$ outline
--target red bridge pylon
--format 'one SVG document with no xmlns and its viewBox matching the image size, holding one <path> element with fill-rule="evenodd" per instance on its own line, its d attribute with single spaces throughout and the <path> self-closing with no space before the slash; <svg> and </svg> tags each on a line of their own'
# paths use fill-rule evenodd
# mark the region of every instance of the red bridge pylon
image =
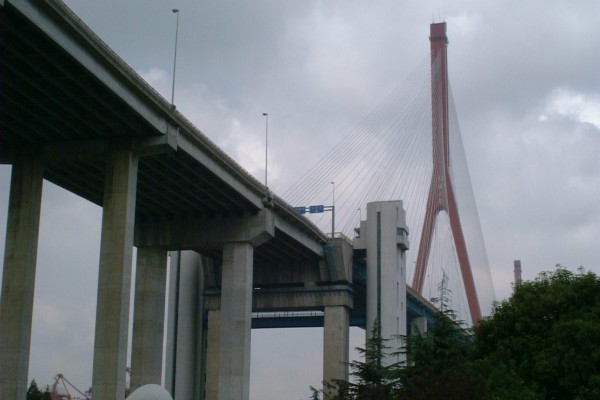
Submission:
<svg viewBox="0 0 600 400">
<path fill-rule="evenodd" d="M 466 245 L 461 224 L 449 169 L 450 163 L 449 132 L 448 98 L 447 47 L 446 22 L 430 24 L 431 66 L 432 107 L 432 129 L 433 171 L 430 189 L 428 196 L 426 212 L 421 237 L 412 287 L 422 295 L 424 280 L 430 253 L 433 233 L 437 215 L 443 211 L 447 212 L 464 285 L 472 322 L 475 325 L 481 318 L 481 313 Z"/>
</svg>

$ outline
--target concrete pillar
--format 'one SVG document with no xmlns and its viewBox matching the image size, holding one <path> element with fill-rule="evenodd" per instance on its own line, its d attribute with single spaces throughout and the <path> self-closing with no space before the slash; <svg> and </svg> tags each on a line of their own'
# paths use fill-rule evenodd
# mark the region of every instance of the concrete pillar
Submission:
<svg viewBox="0 0 600 400">
<path fill-rule="evenodd" d="M 323 358 L 323 382 L 327 383 L 336 380 L 348 380 L 349 344 L 349 309 L 344 306 L 326 306 L 324 309 L 324 325 Z M 331 393 L 325 384 L 324 391 L 326 399 Z"/>
<path fill-rule="evenodd" d="M 169 252 L 170 265 L 168 274 L 169 286 L 168 290 L 167 317 L 166 340 L 165 365 L 164 378 L 164 388 L 173 396 L 175 389 L 175 369 L 177 341 L 176 339 L 177 331 L 177 323 L 178 319 L 177 308 L 179 295 L 180 259 L 178 250 Z"/>
<path fill-rule="evenodd" d="M 251 320 L 253 263 L 253 246 L 247 242 L 230 242 L 224 244 L 223 251 L 220 334 L 219 343 L 219 369 L 218 400 L 249 400 Z"/>
<path fill-rule="evenodd" d="M 124 398 L 127 354 L 127 344 L 131 279 L 131 275 L 138 161 L 137 155 L 125 150 L 115 150 L 108 161 L 105 182 L 99 270 L 92 385 L 94 398 L 120 400 Z"/>
<path fill-rule="evenodd" d="M 152 247 L 142 247 L 137 250 L 137 258 L 132 346 L 131 367 L 131 392 L 144 384 L 161 384 L 162 371 L 163 337 L 164 325 L 167 261 L 167 252 L 164 248 Z"/>
<path fill-rule="evenodd" d="M 210 310 L 208 313 L 206 340 L 207 344 L 206 353 L 206 370 L 205 393 L 205 400 L 218 400 L 218 388 L 219 366 L 219 346 L 220 324 L 220 310 Z"/>
<path fill-rule="evenodd" d="M 383 201 L 367 203 L 367 220 L 365 225 L 361 224 L 361 236 L 365 235 L 367 254 L 367 318 L 366 329 L 367 339 L 372 332 L 376 321 L 380 320 L 381 338 L 388 340 L 387 345 L 394 351 L 402 346 L 401 336 L 406 334 L 407 317 L 406 312 L 406 259 L 405 252 L 408 248 L 408 243 L 404 232 L 408 231 L 405 220 L 405 212 L 401 201 Z M 402 355 L 388 355 L 381 361 L 386 365 L 401 361 Z"/>
<path fill-rule="evenodd" d="M 181 399 L 196 400 L 200 389 L 199 383 L 202 372 L 199 355 L 202 331 L 202 320 L 201 316 L 202 304 L 202 278 L 199 254 L 193 251 L 178 251 L 179 263 L 179 287 L 176 308 L 176 330 L 174 334 L 175 344 L 171 347 L 174 352 L 174 380 L 172 375 L 172 394 L 174 398 Z"/>
<path fill-rule="evenodd" d="M 21 160 L 13 165 L 10 192 L 5 248 L 1 299 L 0 306 L 0 400 L 25 399 L 27 387 L 35 277 L 43 177 L 43 166 L 38 160 Z"/>
</svg>

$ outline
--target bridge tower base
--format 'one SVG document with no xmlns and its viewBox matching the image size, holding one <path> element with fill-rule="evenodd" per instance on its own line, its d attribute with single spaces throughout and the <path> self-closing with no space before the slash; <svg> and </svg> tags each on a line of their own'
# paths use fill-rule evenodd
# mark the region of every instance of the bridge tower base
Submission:
<svg viewBox="0 0 600 400">
<path fill-rule="evenodd" d="M 408 250 L 408 229 L 406 225 L 405 211 L 401 201 L 383 201 L 368 203 L 367 208 L 367 221 L 361 221 L 360 228 L 360 236 L 354 240 L 354 249 L 367 249 L 367 292 L 366 333 L 370 335 L 378 320 L 380 324 L 381 337 L 389 341 L 388 345 L 393 349 L 398 349 L 402 344 L 399 336 L 406 335 L 407 318 L 406 305 L 406 250 Z M 399 355 L 382 360 L 385 364 L 399 361 Z"/>
</svg>

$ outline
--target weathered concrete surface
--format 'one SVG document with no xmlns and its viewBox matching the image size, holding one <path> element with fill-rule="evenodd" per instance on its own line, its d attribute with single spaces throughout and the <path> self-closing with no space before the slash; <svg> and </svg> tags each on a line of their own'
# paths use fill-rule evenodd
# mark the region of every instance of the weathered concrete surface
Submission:
<svg viewBox="0 0 600 400">
<path fill-rule="evenodd" d="M 220 324 L 220 309 L 208 311 L 206 334 L 207 347 L 206 354 L 206 372 L 205 395 L 205 400 L 218 400 L 219 372 L 219 346 Z"/>
<path fill-rule="evenodd" d="M 192 219 L 192 218 L 179 221 L 141 222 L 137 225 L 135 238 L 137 246 L 162 246 L 171 249 L 217 248 L 222 246 L 224 242 L 249 242 L 256 247 L 273 238 L 275 234 L 274 215 L 271 210 L 265 209 L 254 215 Z"/>
<path fill-rule="evenodd" d="M 392 348 L 400 348 L 401 342 L 398 335 L 406 335 L 407 314 L 406 309 L 406 257 L 405 252 L 408 248 L 407 229 L 405 219 L 405 212 L 401 201 L 384 201 L 368 203 L 367 208 L 367 221 L 361 221 L 360 237 L 354 240 L 354 249 L 367 248 L 367 319 L 366 323 L 367 335 L 372 332 L 375 322 L 379 320 L 381 328 L 381 336 L 391 341 L 387 344 Z M 399 356 L 390 356 L 383 362 L 390 363 L 399 361 Z"/>
<path fill-rule="evenodd" d="M 24 399 L 26 395 L 30 348 L 35 278 L 43 175 L 43 167 L 39 161 L 31 160 L 21 160 L 13 165 L 10 192 L 4 261 L 0 310 L 0 400 Z"/>
<path fill-rule="evenodd" d="M 153 247 L 149 248 L 138 248 L 137 255 L 136 280 L 135 289 L 133 333 L 132 340 L 131 371 L 130 389 L 134 390 L 143 385 L 150 384 L 161 384 L 162 372 L 163 335 L 164 327 L 166 283 L 167 263 L 167 251 L 161 248 Z"/>
<path fill-rule="evenodd" d="M 193 251 L 170 252 L 171 266 L 169 301 L 169 310 L 167 336 L 167 355 L 165 365 L 165 386 L 175 398 L 180 398 L 192 400 L 200 398 L 199 393 L 201 389 L 203 373 L 202 366 L 203 323 L 202 318 L 203 301 L 202 297 L 203 277 L 200 255 Z"/>
<path fill-rule="evenodd" d="M 324 310 L 324 330 L 323 353 L 323 382 L 330 382 L 334 380 L 348 380 L 349 346 L 349 308 L 342 306 L 326 306 Z M 332 393 L 324 387 L 325 399 Z"/>
<path fill-rule="evenodd" d="M 97 304 L 92 385 L 94 389 L 94 397 L 100 399 L 124 399 L 127 353 L 127 337 L 128 331 L 134 220 L 135 214 L 138 157 L 129 150 L 115 150 L 107 163 L 104 194 Z"/>
<path fill-rule="evenodd" d="M 252 292 L 253 247 L 249 242 L 231 242 L 223 245 L 223 261 L 221 299 L 221 312 L 219 346 L 219 357 L 218 400 L 249 400 L 251 322 Z"/>
</svg>

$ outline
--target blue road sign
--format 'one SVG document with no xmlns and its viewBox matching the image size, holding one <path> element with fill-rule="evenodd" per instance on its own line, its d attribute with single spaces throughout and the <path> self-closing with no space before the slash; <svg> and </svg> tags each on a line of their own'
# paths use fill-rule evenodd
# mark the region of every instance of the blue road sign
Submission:
<svg viewBox="0 0 600 400">
<path fill-rule="evenodd" d="M 324 211 L 324 206 L 322 205 L 315 205 L 309 207 L 309 212 L 312 213 L 323 213 Z"/>
</svg>

